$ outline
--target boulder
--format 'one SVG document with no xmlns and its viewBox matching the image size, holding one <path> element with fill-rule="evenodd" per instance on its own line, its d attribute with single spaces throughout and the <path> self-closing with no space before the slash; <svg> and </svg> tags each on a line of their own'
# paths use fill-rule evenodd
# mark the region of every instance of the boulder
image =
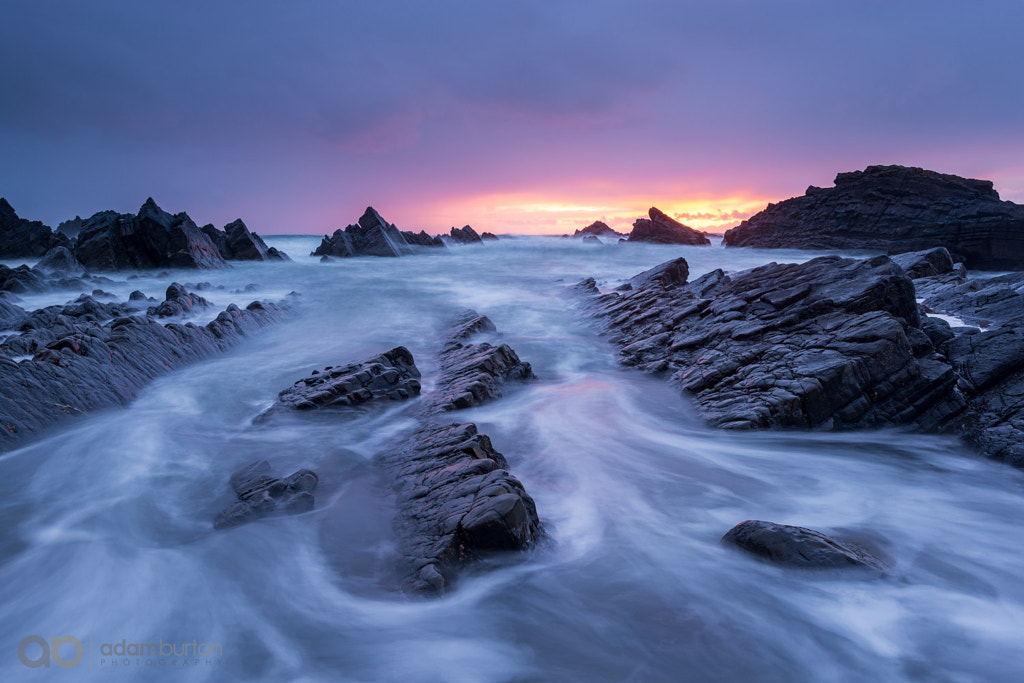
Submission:
<svg viewBox="0 0 1024 683">
<path fill-rule="evenodd" d="M 911 280 L 950 273 L 954 271 L 954 263 L 948 250 L 944 247 L 937 247 L 927 250 L 905 253 L 892 256 L 892 261 L 901 267 Z"/>
<path fill-rule="evenodd" d="M 50 287 L 44 273 L 26 265 L 22 265 L 12 268 L 0 264 L 0 291 L 9 292 L 15 294 L 34 293 L 46 291 Z"/>
<path fill-rule="evenodd" d="M 450 231 L 450 237 L 452 241 L 458 244 L 469 244 L 482 242 L 481 238 L 471 226 L 467 225 L 458 229 L 452 227 Z"/>
<path fill-rule="evenodd" d="M 238 500 L 219 513 L 214 522 L 214 529 L 222 529 L 236 526 L 265 517 L 287 514 L 296 514 L 312 510 L 315 502 L 313 493 L 318 483 L 317 473 L 307 469 L 300 470 L 285 478 L 272 477 L 270 463 L 262 459 L 240 469 L 230 477 L 230 485 Z"/>
<path fill-rule="evenodd" d="M 63 246 L 57 246 L 49 250 L 39 262 L 35 264 L 35 269 L 50 275 L 71 276 L 77 276 L 85 273 L 85 268 L 74 256 L 71 250 Z"/>
<path fill-rule="evenodd" d="M 734 527 L 722 537 L 722 542 L 739 548 L 777 564 L 790 567 L 810 569 L 845 569 L 854 568 L 884 570 L 885 566 L 882 561 L 855 545 L 839 541 L 815 530 L 763 521 L 747 520 Z"/>
<path fill-rule="evenodd" d="M 605 223 L 601 221 L 596 221 L 581 229 L 576 230 L 572 237 L 577 238 L 581 238 L 591 236 L 593 237 L 624 238 L 628 236 L 618 232 L 611 228 Z"/>
<path fill-rule="evenodd" d="M 1015 270 L 1024 269 L 1024 206 L 1001 200 L 991 181 L 971 179 L 903 166 L 869 166 L 865 170 L 837 174 L 833 188 L 809 187 L 804 195 L 774 204 L 725 233 L 724 245 L 766 248 L 824 249 L 877 249 L 893 254 L 946 246 L 954 261 L 964 261 L 969 268 Z"/>
<path fill-rule="evenodd" d="M 158 305 L 148 308 L 147 314 L 159 318 L 173 317 L 187 314 L 212 307 L 210 302 L 197 294 L 191 293 L 179 283 L 173 283 L 166 289 L 165 300 Z"/>
<path fill-rule="evenodd" d="M 683 224 L 671 218 L 653 206 L 649 211 L 649 219 L 641 218 L 636 220 L 627 241 L 632 242 L 642 242 L 662 244 L 703 245 L 709 245 L 710 241 L 704 233 Z"/>
<path fill-rule="evenodd" d="M 349 225 L 343 230 L 337 230 L 330 236 L 324 236 L 321 245 L 310 255 L 345 257 L 366 256 L 397 257 L 413 252 L 405 235 L 394 225 L 386 222 L 373 207 L 368 207 L 356 224 Z M 438 246 L 428 235 L 425 240 L 418 236 L 412 236 L 416 243 L 429 242 L 428 246 Z"/>
<path fill-rule="evenodd" d="M 70 241 L 65 235 L 53 232 L 49 227 L 38 221 L 31 221 L 20 218 L 5 198 L 0 198 L 0 258 L 39 258 L 55 247 L 70 247 Z"/>
<path fill-rule="evenodd" d="M 151 269 L 158 268 L 214 268 L 224 266 L 224 261 L 217 248 L 207 235 L 184 213 L 173 215 L 161 210 L 150 197 L 135 216 L 108 211 L 95 214 L 83 224 L 75 246 L 75 257 L 89 270 Z"/>
<path fill-rule="evenodd" d="M 259 261 L 276 260 L 291 260 L 286 254 L 272 247 L 268 247 L 260 236 L 250 231 L 241 219 L 237 219 L 226 225 L 223 231 L 218 230 L 212 225 L 203 226 L 202 230 L 215 245 L 220 254 L 227 260 L 255 260 Z"/>
<path fill-rule="evenodd" d="M 497 241 L 500 239 L 492 233 L 488 232 L 484 232 L 480 234 L 481 241 Z"/>
</svg>

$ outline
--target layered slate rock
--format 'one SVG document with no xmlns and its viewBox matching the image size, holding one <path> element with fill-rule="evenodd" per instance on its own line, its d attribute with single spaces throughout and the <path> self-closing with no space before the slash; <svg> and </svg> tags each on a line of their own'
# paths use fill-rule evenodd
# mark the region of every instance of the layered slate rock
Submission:
<svg viewBox="0 0 1024 683">
<path fill-rule="evenodd" d="M 881 570 L 885 568 L 883 562 L 857 546 L 837 540 L 815 530 L 763 521 L 747 520 L 734 527 L 722 537 L 722 542 L 739 548 L 777 564 L 790 567 L 810 569 L 845 569 L 856 568 Z"/>
<path fill-rule="evenodd" d="M 8 450 L 29 436 L 77 415 L 100 408 L 127 404 L 153 378 L 226 349 L 285 317 L 285 308 L 274 303 L 252 302 L 243 310 L 232 304 L 205 325 L 171 323 L 165 325 L 146 315 L 126 315 L 125 307 L 100 303 L 89 297 L 83 297 L 72 305 L 36 310 L 22 321 L 18 334 L 3 341 L 0 350 L 13 356 L 34 353 L 30 360 L 13 361 L 9 356 L 0 357 L 0 450 Z"/>
<path fill-rule="evenodd" d="M 189 292 L 184 286 L 178 283 L 173 283 L 166 289 L 165 300 L 158 305 L 148 308 L 147 312 L 150 316 L 161 318 L 180 316 L 189 314 L 195 311 L 203 310 L 213 306 L 210 302 L 197 294 Z"/>
<path fill-rule="evenodd" d="M 0 198 L 0 258 L 39 258 L 55 247 L 70 247 L 70 241 L 65 235 L 53 232 L 51 228 L 38 221 L 31 221 L 20 218 L 5 198 Z"/>
<path fill-rule="evenodd" d="M 143 205 L 137 215 L 121 214 L 111 211 L 97 213 L 84 222 L 76 240 L 75 258 L 88 269 L 104 271 L 130 269 L 179 268 L 215 268 L 224 266 L 224 260 L 214 244 L 186 213 L 172 215 L 162 210 L 150 197 Z"/>
<path fill-rule="evenodd" d="M 957 388 L 958 377 L 922 328 L 912 281 L 886 256 L 863 260 L 822 257 L 800 264 L 770 264 L 730 276 L 715 270 L 688 284 L 683 261 L 675 260 L 634 278 L 632 290 L 599 295 L 591 282 L 576 291 L 589 291 L 596 315 L 606 323 L 614 342 L 621 347 L 621 362 L 666 376 L 672 384 L 694 399 L 698 412 L 713 425 L 730 428 L 807 427 L 834 429 L 912 425 L 930 430 L 960 411 L 966 401 Z"/>
<path fill-rule="evenodd" d="M 945 246 L 956 261 L 964 261 L 969 268 L 1024 270 L 1024 206 L 1001 200 L 991 181 L 970 179 L 902 166 L 870 166 L 864 170 L 837 174 L 833 188 L 809 187 L 804 195 L 774 204 L 725 233 L 724 245 L 766 248 L 822 249 L 878 249 L 892 254 Z"/>
<path fill-rule="evenodd" d="M 424 232 L 417 234 L 401 231 L 394 225 L 389 223 L 372 207 L 368 207 L 357 223 L 335 231 L 331 236 L 325 236 L 317 249 L 312 252 L 311 256 L 346 257 L 366 256 L 395 257 L 414 253 L 414 247 L 444 247 L 444 243 L 438 238 L 431 237 Z"/>
<path fill-rule="evenodd" d="M 313 509 L 315 503 L 314 492 L 319 480 L 316 473 L 307 469 L 300 470 L 285 478 L 279 478 L 272 475 L 272 469 L 268 461 L 260 460 L 244 467 L 232 474 L 229 484 L 238 499 L 219 513 L 214 522 L 214 529 L 234 527 L 265 517 L 306 512 Z"/>
<path fill-rule="evenodd" d="M 286 408 L 301 410 L 311 410 L 329 407 L 349 407 L 377 399 L 403 400 L 418 395 L 421 389 L 419 381 L 421 374 L 414 362 L 412 354 L 404 347 L 399 346 L 379 355 L 361 361 L 340 366 L 329 366 L 297 382 L 291 387 L 280 392 L 274 406 L 265 414 Z"/>
<path fill-rule="evenodd" d="M 628 242 L 643 242 L 661 244 L 699 245 L 709 245 L 710 241 L 704 233 L 683 224 L 671 218 L 655 207 L 650 207 L 649 212 L 649 218 L 640 218 L 635 221 L 631 232 L 628 238 Z"/>
<path fill-rule="evenodd" d="M 259 235 L 250 231 L 241 219 L 237 219 L 226 225 L 223 231 L 217 229 L 211 224 L 203 226 L 202 230 L 213 243 L 223 258 L 229 260 L 253 260 L 257 261 L 280 260 L 291 260 L 285 253 L 267 245 Z"/>
<path fill-rule="evenodd" d="M 431 414 L 478 406 L 502 396 L 502 386 L 509 382 L 530 380 L 536 377 L 529 363 L 521 361 L 515 351 L 507 344 L 493 345 L 487 342 L 469 343 L 469 339 L 478 334 L 497 331 L 492 322 L 474 311 L 466 311 L 457 320 L 450 331 L 440 357 L 441 375 L 435 390 L 428 399 L 426 411 Z"/>
<path fill-rule="evenodd" d="M 614 238 L 626 238 L 627 235 L 616 231 L 602 221 L 596 221 L 581 229 L 577 229 L 572 236 L 575 238 L 583 238 L 588 236 Z"/>
<path fill-rule="evenodd" d="M 508 472 L 508 465 L 503 455 L 494 449 L 489 438 L 479 432 L 474 424 L 446 424 L 428 426 L 420 430 L 394 452 L 383 457 L 382 462 L 395 478 L 399 510 L 395 525 L 401 539 L 401 550 L 408 574 L 403 587 L 413 593 L 443 594 L 448 590 L 457 571 L 469 563 L 492 552 L 523 550 L 535 544 L 541 532 L 536 506 L 519 481 Z"/>
<path fill-rule="evenodd" d="M 457 244 L 470 244 L 482 242 L 482 239 L 471 226 L 467 225 L 457 229 L 453 227 L 450 230 L 450 239 Z"/>
</svg>

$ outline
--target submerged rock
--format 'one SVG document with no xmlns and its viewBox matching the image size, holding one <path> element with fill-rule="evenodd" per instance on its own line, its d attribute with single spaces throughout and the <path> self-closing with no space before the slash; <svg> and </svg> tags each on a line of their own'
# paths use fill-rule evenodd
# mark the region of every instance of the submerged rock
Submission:
<svg viewBox="0 0 1024 683">
<path fill-rule="evenodd" d="M 616 231 L 602 221 L 596 221 L 581 229 L 577 229 L 572 236 L 575 238 L 584 238 L 590 236 L 598 238 L 600 237 L 617 238 L 626 238 L 628 235 Z"/>
<path fill-rule="evenodd" d="M 220 512 L 214 522 L 214 529 L 222 529 L 236 526 L 268 516 L 303 513 L 313 509 L 315 501 L 313 493 L 318 483 L 317 473 L 307 469 L 300 470 L 285 478 L 278 478 L 271 475 L 271 465 L 265 460 L 260 460 L 238 470 L 230 477 L 230 484 L 238 500 Z"/>
<path fill-rule="evenodd" d="M 809 187 L 805 195 L 773 204 L 725 233 L 724 245 L 766 248 L 828 249 L 877 249 L 896 254 L 945 246 L 955 260 L 965 262 L 970 269 L 1024 269 L 1024 206 L 1001 200 L 990 181 L 970 179 L 902 166 L 869 166 L 865 170 L 837 174 L 833 188 Z"/>
<path fill-rule="evenodd" d="M 628 242 L 644 242 L 662 244 L 700 245 L 709 245 L 710 241 L 704 233 L 683 224 L 671 218 L 655 207 L 650 207 L 649 212 L 649 219 L 645 218 L 637 219 L 628 238 Z"/>
<path fill-rule="evenodd" d="M 31 221 L 20 218 L 5 198 L 0 198 L 0 258 L 39 258 L 55 247 L 69 247 L 71 242 L 65 235 L 53 232 L 51 228 L 38 221 Z"/>
<path fill-rule="evenodd" d="M 500 239 L 492 233 L 486 231 L 480 234 L 481 241 L 497 241 Z"/>
<path fill-rule="evenodd" d="M 800 568 L 825 569 L 866 568 L 881 570 L 885 568 L 882 562 L 864 550 L 853 545 L 839 541 L 815 530 L 763 521 L 753 521 L 747 520 L 732 528 L 722 539 L 723 543 L 735 546 L 780 565 Z"/>
<path fill-rule="evenodd" d="M 191 293 L 179 283 L 173 283 L 166 289 L 165 300 L 159 304 L 147 310 L 148 315 L 161 318 L 178 316 L 213 307 L 210 302 L 197 294 Z"/>
</svg>

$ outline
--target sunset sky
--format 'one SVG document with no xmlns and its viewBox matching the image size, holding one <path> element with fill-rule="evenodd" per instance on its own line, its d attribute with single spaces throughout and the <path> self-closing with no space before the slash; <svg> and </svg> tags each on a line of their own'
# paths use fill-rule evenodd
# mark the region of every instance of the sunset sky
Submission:
<svg viewBox="0 0 1024 683">
<path fill-rule="evenodd" d="M 0 30 L 0 191 L 22 216 L 50 223 L 107 209 L 135 212 L 149 195 L 171 212 L 186 211 L 198 222 L 222 225 L 240 216 L 258 233 L 325 233 L 354 221 L 369 203 L 401 228 L 436 232 L 467 223 L 492 232 L 568 233 L 599 218 L 622 229 L 653 205 L 700 229 L 722 230 L 772 202 L 802 193 L 808 184 L 830 186 L 836 172 L 893 162 L 993 180 L 1004 199 L 1024 202 L 1024 2 L 880 1 L 557 2 L 416 2 L 122 1 L 6 3 Z"/>
</svg>

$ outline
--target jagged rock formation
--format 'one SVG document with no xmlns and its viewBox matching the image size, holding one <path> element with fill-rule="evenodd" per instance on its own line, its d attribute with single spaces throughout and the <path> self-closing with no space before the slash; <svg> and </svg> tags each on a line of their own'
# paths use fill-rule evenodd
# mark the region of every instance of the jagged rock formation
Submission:
<svg viewBox="0 0 1024 683">
<path fill-rule="evenodd" d="M 63 246 L 59 246 L 51 248 L 33 268 L 50 275 L 75 276 L 84 274 L 86 269 L 74 256 L 71 250 Z"/>
<path fill-rule="evenodd" d="M 30 221 L 20 218 L 5 198 L 0 198 L 0 258 L 39 258 L 55 247 L 69 247 L 70 241 L 62 234 L 53 232 L 49 227 L 38 221 Z"/>
<path fill-rule="evenodd" d="M 537 541 L 541 532 L 535 504 L 518 480 L 508 472 L 508 464 L 503 455 L 495 450 L 487 436 L 479 433 L 474 424 L 429 425 L 417 432 L 392 454 L 383 458 L 384 465 L 393 475 L 396 482 L 399 511 L 396 528 L 402 540 L 402 553 L 409 572 L 404 587 L 408 592 L 444 594 L 458 569 L 487 553 L 527 549 Z"/>
<path fill-rule="evenodd" d="M 100 303 L 85 295 L 69 306 L 54 306 L 25 314 L 16 334 L 0 343 L 0 388 L 0 450 L 8 450 L 28 436 L 78 414 L 104 407 L 126 404 L 153 378 L 231 347 L 248 336 L 283 319 L 286 310 L 278 304 L 253 301 L 243 310 L 232 304 L 205 325 L 171 323 L 164 326 L 149 316 L 131 315 L 127 305 Z M 31 360 L 14 361 L 10 357 L 33 354 Z"/>
<path fill-rule="evenodd" d="M 704 233 L 683 224 L 671 218 L 655 207 L 650 207 L 649 212 L 649 218 L 641 218 L 636 220 L 627 241 L 632 242 L 644 242 L 662 244 L 700 245 L 709 245 L 710 241 Z"/>
<path fill-rule="evenodd" d="M 421 388 L 418 380 L 421 376 L 411 353 L 404 347 L 400 346 L 366 360 L 341 366 L 328 366 L 322 371 L 314 371 L 312 375 L 296 382 L 293 386 L 280 392 L 277 401 L 263 416 L 284 408 L 308 410 L 330 407 L 349 407 L 377 399 L 403 400 L 418 395 Z"/>
<path fill-rule="evenodd" d="M 883 562 L 863 549 L 851 544 L 839 541 L 815 530 L 763 521 L 747 520 L 732 528 L 722 539 L 722 543 L 735 546 L 777 564 L 798 568 L 817 569 L 838 569 L 861 568 L 880 570 L 885 568 Z"/>
<path fill-rule="evenodd" d="M 477 406 L 502 396 L 502 386 L 509 381 L 520 381 L 536 378 L 529 363 L 522 362 L 512 348 L 506 344 L 495 346 L 486 342 L 468 343 L 468 339 L 477 334 L 496 331 L 492 322 L 485 316 L 481 316 L 474 311 L 466 311 L 456 320 L 441 354 L 441 377 L 434 392 L 429 398 L 426 411 L 430 413 L 444 412 Z"/>
<path fill-rule="evenodd" d="M 216 229 L 211 223 L 202 227 L 202 231 L 213 243 L 222 257 L 227 260 L 255 260 L 259 261 L 276 260 L 291 260 L 286 254 L 273 247 L 268 247 L 260 236 L 250 231 L 241 219 L 237 219 L 226 225 L 223 231 Z"/>
<path fill-rule="evenodd" d="M 616 231 L 602 221 L 596 221 L 581 229 L 577 229 L 571 237 L 576 238 L 584 238 L 588 236 L 613 238 L 618 239 L 627 237 L 627 235 Z"/>
<path fill-rule="evenodd" d="M 75 249 L 75 257 L 89 270 L 106 270 L 172 268 L 215 268 L 224 266 L 224 259 L 204 232 L 184 213 L 172 215 L 162 210 L 149 197 L 136 216 L 108 211 L 97 213 L 85 221 L 78 236 Z"/>
<path fill-rule="evenodd" d="M 165 300 L 158 305 L 148 308 L 147 314 L 154 317 L 161 318 L 171 317 L 189 314 L 196 310 L 201 310 L 213 307 L 210 302 L 197 294 L 191 293 L 179 283 L 173 283 L 166 289 Z"/>
<path fill-rule="evenodd" d="M 318 475 L 311 470 L 302 469 L 285 478 L 271 476 L 272 468 L 267 460 L 260 460 L 238 470 L 230 477 L 230 485 L 238 500 L 223 510 L 214 521 L 214 529 L 233 527 L 268 516 L 303 513 L 313 509 L 315 501 L 313 493 L 319 481 Z"/>
<path fill-rule="evenodd" d="M 484 231 L 486 232 L 481 233 L 480 236 L 481 241 L 497 241 L 500 239 L 492 233 Z"/>
<path fill-rule="evenodd" d="M 395 225 L 386 222 L 373 207 L 368 207 L 357 223 L 335 231 L 331 236 L 325 236 L 317 249 L 312 252 L 312 256 L 344 257 L 367 256 L 396 257 L 415 252 L 413 247 L 444 247 L 443 241 L 438 237 L 431 237 L 422 231 L 418 234 L 400 231 Z"/>
<path fill-rule="evenodd" d="M 945 246 L 956 261 L 964 261 L 969 268 L 1014 270 L 1024 268 L 1024 206 L 1001 200 L 990 181 L 977 180 L 901 166 L 870 166 L 864 170 L 837 174 L 834 188 L 809 187 L 804 195 L 774 204 L 725 233 L 724 245 L 766 248 L 832 249 L 878 249 L 893 254 Z"/>
<path fill-rule="evenodd" d="M 450 239 L 457 244 L 469 244 L 482 242 L 482 238 L 475 231 L 471 226 L 467 225 L 458 229 L 452 227 L 450 230 Z"/>
<path fill-rule="evenodd" d="M 712 424 L 730 428 L 797 427 L 843 428 L 892 426 L 912 423 L 931 428 L 963 407 L 963 400 L 955 390 L 957 378 L 951 367 L 937 356 L 930 338 L 922 329 L 911 280 L 886 257 L 858 260 L 823 257 L 801 264 L 771 264 L 730 276 L 717 269 L 688 285 L 679 259 L 636 277 L 631 291 L 612 293 L 596 298 L 596 314 L 606 322 L 621 350 L 622 363 L 669 376 L 671 383 L 694 398 L 700 414 Z"/>
</svg>

